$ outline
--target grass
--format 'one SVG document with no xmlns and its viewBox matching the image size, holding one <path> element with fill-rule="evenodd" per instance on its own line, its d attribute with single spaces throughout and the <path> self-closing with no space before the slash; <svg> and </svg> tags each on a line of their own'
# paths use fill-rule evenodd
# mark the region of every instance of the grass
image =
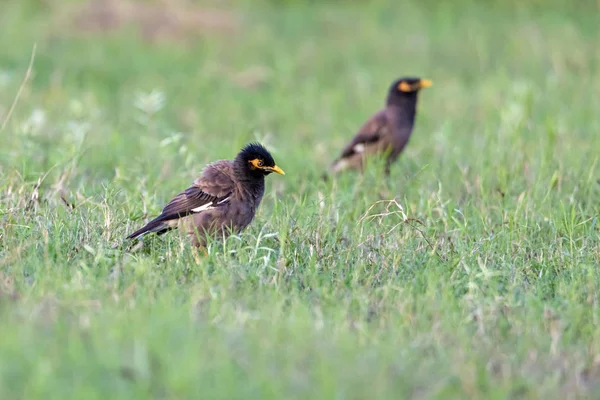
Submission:
<svg viewBox="0 0 600 400">
<path fill-rule="evenodd" d="M 79 4 L 30 1 L 8 2 L 0 18 L 0 121 L 4 120 L 22 82 L 34 43 L 38 45 L 33 70 L 0 140 L 0 398 L 263 398 L 576 398 L 600 395 L 600 225 L 600 134 L 600 67 L 597 3 L 529 2 L 459 3 L 407 2 L 230 3 L 234 27 L 161 37 L 149 42 L 135 24 L 105 32 L 81 32 L 68 20 Z M 241 236 L 211 243 L 208 256 L 197 262 L 187 241 L 175 233 L 146 241 L 142 250 L 133 253 L 121 246 L 124 236 L 158 213 L 171 196 L 187 186 L 208 161 L 231 157 L 250 140 L 265 142 L 288 175 L 269 177 L 265 197 L 255 221 Z M 317 178 L 361 123 L 382 104 L 389 82 L 401 75 L 419 75 L 435 81 L 420 97 L 417 129 L 387 182 L 377 168 L 324 183 Z"/>
</svg>

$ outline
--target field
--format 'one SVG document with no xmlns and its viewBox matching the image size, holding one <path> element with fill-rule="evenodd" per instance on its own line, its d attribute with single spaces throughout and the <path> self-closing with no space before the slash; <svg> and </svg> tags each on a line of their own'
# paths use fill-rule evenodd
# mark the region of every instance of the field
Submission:
<svg viewBox="0 0 600 400">
<path fill-rule="evenodd" d="M 599 3 L 591 1 L 459 1 L 445 4 L 431 1 L 237 1 L 140 3 L 9 0 L 0 17 L 0 399 L 126 399 L 141 398 L 272 399 L 579 398 L 600 396 L 600 66 Z M 154 216 L 171 197 L 188 186 L 208 162 L 233 157 L 245 143 L 257 140 L 265 144 L 287 175 L 268 176 L 265 197 L 253 224 L 239 236 L 211 243 L 206 257 L 196 257 L 187 240 L 176 233 L 146 239 L 142 248 L 132 249 L 122 238 Z M 416 130 L 388 181 L 374 164 L 363 175 L 349 174 L 324 182 L 319 177 L 364 120 L 382 106 L 390 81 L 404 74 L 433 79 L 434 85 L 420 95 Z"/>
</svg>

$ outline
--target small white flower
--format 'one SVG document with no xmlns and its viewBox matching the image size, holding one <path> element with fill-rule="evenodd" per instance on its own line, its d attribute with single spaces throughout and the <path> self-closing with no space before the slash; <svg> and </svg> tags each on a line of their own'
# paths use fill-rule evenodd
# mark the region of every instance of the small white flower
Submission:
<svg viewBox="0 0 600 400">
<path fill-rule="evenodd" d="M 91 124 L 87 122 L 73 121 L 69 121 L 67 124 L 67 129 L 76 143 L 81 143 L 85 137 L 91 129 Z"/>
<path fill-rule="evenodd" d="M 178 132 L 173 132 L 170 136 L 164 139 L 159 143 L 160 147 L 165 147 L 171 144 L 175 143 L 175 144 L 180 142 L 183 137 L 183 134 Z"/>
<path fill-rule="evenodd" d="M 163 92 L 157 89 L 154 89 L 148 93 L 144 92 L 137 92 L 134 103 L 135 107 L 144 113 L 148 115 L 154 114 L 163 109 L 164 105 L 166 101 L 166 98 Z"/>
<path fill-rule="evenodd" d="M 31 133 L 38 133 L 42 129 L 46 122 L 46 113 L 43 109 L 35 108 L 32 112 L 28 118 L 24 121 L 21 127 L 24 132 Z"/>
<path fill-rule="evenodd" d="M 45 125 L 46 121 L 46 113 L 44 110 L 37 108 L 36 110 L 35 108 L 29 118 L 29 122 L 35 131 L 40 129 Z"/>
</svg>

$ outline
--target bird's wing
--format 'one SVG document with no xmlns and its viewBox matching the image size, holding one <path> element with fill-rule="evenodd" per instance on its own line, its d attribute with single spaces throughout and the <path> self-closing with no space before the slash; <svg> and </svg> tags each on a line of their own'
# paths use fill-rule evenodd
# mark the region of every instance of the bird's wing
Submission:
<svg viewBox="0 0 600 400">
<path fill-rule="evenodd" d="M 234 192 L 235 188 L 234 171 L 233 162 L 228 160 L 220 160 L 208 165 L 202 172 L 201 176 L 194 181 L 193 185 L 199 188 L 205 192 L 218 197 L 224 197 Z"/>
<path fill-rule="evenodd" d="M 233 163 L 230 161 L 222 160 L 208 165 L 203 171 L 200 177 L 187 189 L 176 196 L 165 206 L 160 215 L 127 237 L 129 239 L 139 238 L 150 232 L 155 232 L 161 234 L 176 227 L 179 219 L 189 215 L 194 214 L 227 204 L 234 192 L 235 188 L 235 182 L 233 178 Z"/>
<path fill-rule="evenodd" d="M 211 195 L 205 192 L 197 186 L 192 186 L 183 192 L 174 197 L 164 208 L 160 216 L 160 220 L 164 221 L 181 218 L 188 215 L 216 207 L 225 203 L 230 199 L 228 195 L 221 197 Z"/>
<path fill-rule="evenodd" d="M 219 161 L 206 167 L 199 178 L 187 189 L 173 198 L 164 208 L 159 218 L 164 221 L 183 217 L 191 214 L 200 212 L 226 204 L 229 200 L 234 190 L 233 169 L 230 161 Z"/>
<path fill-rule="evenodd" d="M 363 153 L 366 147 L 381 141 L 387 132 L 387 118 L 384 111 L 380 111 L 365 122 L 353 139 L 342 151 L 340 158 L 346 158 L 358 153 Z"/>
</svg>

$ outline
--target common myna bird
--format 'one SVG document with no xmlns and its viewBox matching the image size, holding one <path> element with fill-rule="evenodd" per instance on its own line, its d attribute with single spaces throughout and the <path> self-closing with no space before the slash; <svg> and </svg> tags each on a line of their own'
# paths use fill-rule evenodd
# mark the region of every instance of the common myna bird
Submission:
<svg viewBox="0 0 600 400">
<path fill-rule="evenodd" d="M 365 157 L 374 154 L 386 155 L 385 170 L 386 174 L 389 175 L 391 165 L 398 157 L 408 142 L 414 125 L 418 92 L 422 89 L 432 86 L 431 80 L 408 77 L 395 80 L 389 88 L 385 108 L 373 115 L 366 121 L 352 140 L 343 150 L 340 157 L 331 164 L 329 172 L 336 173 L 350 169 L 362 170 Z"/>
<path fill-rule="evenodd" d="M 284 171 L 276 165 L 274 159 L 264 146 L 257 143 L 250 143 L 241 150 L 234 160 L 220 160 L 206 166 L 200 177 L 196 179 L 190 187 L 176 196 L 165 206 L 160 215 L 126 238 L 130 239 L 137 238 L 149 233 L 154 232 L 160 235 L 174 228 L 182 228 L 192 239 L 194 246 L 205 247 L 208 234 L 225 235 L 242 230 L 250 224 L 262 199 L 265 188 L 265 177 L 273 172 L 284 175 Z"/>
</svg>

